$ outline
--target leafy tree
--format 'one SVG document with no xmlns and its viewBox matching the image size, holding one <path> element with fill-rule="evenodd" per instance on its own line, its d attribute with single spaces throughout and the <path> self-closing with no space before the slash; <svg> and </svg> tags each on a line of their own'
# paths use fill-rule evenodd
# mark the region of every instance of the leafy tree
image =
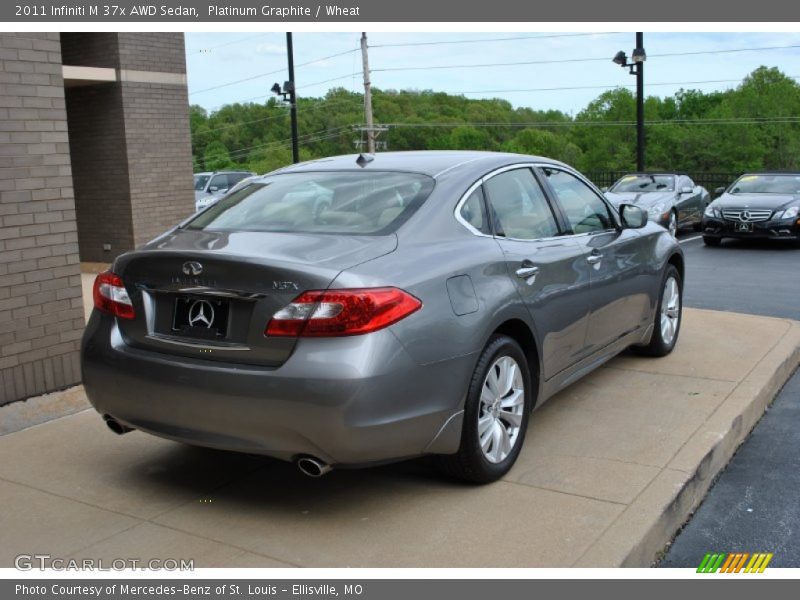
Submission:
<svg viewBox="0 0 800 600">
<path fill-rule="evenodd" d="M 629 170 L 635 168 L 636 142 L 636 104 L 633 92 L 622 88 L 603 92 L 573 118 L 561 111 L 514 107 L 504 99 L 475 99 L 427 90 L 372 90 L 375 121 L 389 127 L 377 137 L 392 150 L 443 149 L 499 150 L 554 157 L 583 170 Z M 800 84 L 775 68 L 759 67 L 734 89 L 708 93 L 697 90 L 680 90 L 669 98 L 647 97 L 645 103 L 647 164 L 648 168 L 697 172 L 800 168 Z M 265 103 L 231 103 L 211 113 L 194 104 L 189 111 L 195 169 L 246 168 L 262 173 L 291 162 L 288 106 L 274 97 Z M 320 98 L 299 98 L 298 107 L 301 159 L 353 152 L 362 134 L 356 128 L 363 125 L 363 95 L 337 87 Z"/>
</svg>

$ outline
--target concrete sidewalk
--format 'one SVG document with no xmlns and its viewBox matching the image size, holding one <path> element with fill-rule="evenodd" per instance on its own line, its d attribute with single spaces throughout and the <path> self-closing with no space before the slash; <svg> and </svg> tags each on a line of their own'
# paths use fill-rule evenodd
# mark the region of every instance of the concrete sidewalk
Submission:
<svg viewBox="0 0 800 600">
<path fill-rule="evenodd" d="M 45 553 L 64 558 L 194 558 L 196 567 L 299 566 L 484 566 L 648 566 L 700 501 L 710 483 L 800 361 L 800 322 L 687 308 L 678 348 L 664 360 L 622 356 L 555 397 L 534 414 L 519 462 L 504 481 L 479 488 L 444 481 L 424 460 L 359 471 L 336 471 L 319 480 L 305 478 L 291 465 L 267 459 L 184 446 L 136 432 L 120 437 L 108 431 L 97 414 L 89 410 L 0 437 L 0 496 L 1 566 L 11 566 L 16 553 Z"/>
</svg>

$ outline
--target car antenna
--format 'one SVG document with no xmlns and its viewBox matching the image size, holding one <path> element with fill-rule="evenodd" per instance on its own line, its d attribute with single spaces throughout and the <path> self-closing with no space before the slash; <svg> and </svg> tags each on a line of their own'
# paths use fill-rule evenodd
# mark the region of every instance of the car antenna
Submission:
<svg viewBox="0 0 800 600">
<path fill-rule="evenodd" d="M 356 160 L 356 162 L 360 167 L 364 167 L 375 159 L 374 155 L 370 154 L 360 153 Z"/>
</svg>

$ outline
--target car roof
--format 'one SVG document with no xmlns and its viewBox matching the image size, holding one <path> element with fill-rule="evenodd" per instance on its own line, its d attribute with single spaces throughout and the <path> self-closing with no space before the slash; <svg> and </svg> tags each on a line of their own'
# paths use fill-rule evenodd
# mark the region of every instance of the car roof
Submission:
<svg viewBox="0 0 800 600">
<path fill-rule="evenodd" d="M 784 171 L 776 170 L 774 171 L 747 171 L 743 173 L 739 177 L 751 175 L 772 175 L 795 176 L 800 176 L 800 172 L 796 171 Z"/>
<path fill-rule="evenodd" d="M 621 177 L 636 176 L 654 176 L 658 175 L 667 176 L 679 176 L 688 175 L 687 173 L 679 172 L 653 171 L 651 172 L 645 171 L 639 171 L 635 172 L 629 172 Z"/>
<path fill-rule="evenodd" d="M 538 162 L 559 165 L 564 164 L 549 158 L 532 156 L 484 151 L 407 151 L 383 152 L 372 155 L 364 155 L 354 154 L 328 157 L 287 166 L 272 173 L 311 172 L 316 171 L 363 170 L 414 172 L 436 177 L 444 173 L 469 164 L 501 165 L 525 162 Z M 356 160 L 361 156 L 372 158 L 361 165 Z"/>
</svg>

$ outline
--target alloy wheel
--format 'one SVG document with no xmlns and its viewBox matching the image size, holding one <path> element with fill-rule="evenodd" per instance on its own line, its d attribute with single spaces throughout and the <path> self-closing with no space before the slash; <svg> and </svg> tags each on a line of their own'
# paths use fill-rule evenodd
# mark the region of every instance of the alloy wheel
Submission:
<svg viewBox="0 0 800 600">
<path fill-rule="evenodd" d="M 509 356 L 500 356 L 491 366 L 484 380 L 481 392 L 477 427 L 480 447 L 486 459 L 492 463 L 500 463 L 511 453 L 518 439 L 525 405 L 525 393 L 522 373 L 519 364 Z"/>
<path fill-rule="evenodd" d="M 678 226 L 677 221 L 677 217 L 675 213 L 671 211 L 670 218 L 668 226 L 669 233 L 674 237 L 678 236 L 677 235 Z"/>
<path fill-rule="evenodd" d="M 661 336 L 664 343 L 668 346 L 672 344 L 678 329 L 681 312 L 681 302 L 678 282 L 674 277 L 670 276 L 666 280 L 662 296 L 661 311 Z"/>
</svg>

